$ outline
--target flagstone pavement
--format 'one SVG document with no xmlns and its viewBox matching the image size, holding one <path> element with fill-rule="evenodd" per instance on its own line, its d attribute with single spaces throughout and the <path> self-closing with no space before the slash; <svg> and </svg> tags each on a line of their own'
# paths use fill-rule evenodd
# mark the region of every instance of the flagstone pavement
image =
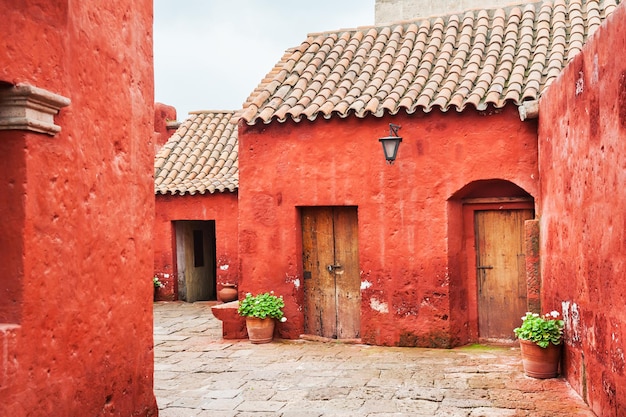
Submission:
<svg viewBox="0 0 626 417">
<path fill-rule="evenodd" d="M 154 386 L 160 417 L 305 417 L 356 416 L 379 417 L 424 416 L 469 417 L 532 416 L 595 416 L 563 379 L 540 380 L 527 377 L 523 374 L 518 348 L 473 346 L 448 350 L 432 349 L 385 347 L 299 340 L 276 340 L 269 344 L 254 345 L 247 341 L 226 341 L 221 338 L 221 322 L 213 317 L 209 303 L 156 302 L 154 306 L 155 381 Z"/>
</svg>

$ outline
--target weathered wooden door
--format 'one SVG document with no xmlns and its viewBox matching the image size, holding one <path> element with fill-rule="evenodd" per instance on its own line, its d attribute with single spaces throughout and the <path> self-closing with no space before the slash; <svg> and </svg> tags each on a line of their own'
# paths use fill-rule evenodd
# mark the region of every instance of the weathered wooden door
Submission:
<svg viewBox="0 0 626 417">
<path fill-rule="evenodd" d="M 524 238 L 524 221 L 534 217 L 533 210 L 490 210 L 475 212 L 475 229 L 477 260 L 477 275 L 479 327 L 479 337 L 485 339 L 514 339 L 513 328 L 519 324 L 521 318 L 527 310 L 527 289 L 525 267 Z"/>
<path fill-rule="evenodd" d="M 331 338 L 348 339 L 360 337 L 360 280 L 358 256 L 358 240 L 357 207 L 312 207 L 302 209 L 303 261 L 305 305 L 305 333 Z"/>
<path fill-rule="evenodd" d="M 212 300 L 216 300 L 215 221 L 175 221 L 176 246 L 178 281 L 178 300 L 190 302 Z"/>
</svg>

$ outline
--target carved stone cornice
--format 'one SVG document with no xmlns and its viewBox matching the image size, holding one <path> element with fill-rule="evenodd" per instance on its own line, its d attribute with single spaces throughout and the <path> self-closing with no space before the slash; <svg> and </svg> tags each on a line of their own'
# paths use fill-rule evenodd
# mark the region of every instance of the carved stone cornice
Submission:
<svg viewBox="0 0 626 417">
<path fill-rule="evenodd" d="M 18 84 L 0 89 L 0 130 L 24 130 L 47 134 L 53 136 L 61 130 L 61 127 L 54 123 L 54 116 L 59 112 L 61 108 L 70 105 L 70 99 L 37 87 L 23 83 Z"/>
</svg>

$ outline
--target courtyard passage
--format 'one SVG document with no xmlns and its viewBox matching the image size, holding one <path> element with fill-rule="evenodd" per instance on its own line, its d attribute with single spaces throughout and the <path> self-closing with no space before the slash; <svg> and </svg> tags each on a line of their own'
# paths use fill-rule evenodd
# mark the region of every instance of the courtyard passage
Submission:
<svg viewBox="0 0 626 417">
<path fill-rule="evenodd" d="M 154 304 L 155 390 L 160 417 L 319 417 L 340 416 L 395 417 L 408 416 L 485 417 L 518 416 L 594 416 L 577 394 L 561 379 L 539 380 L 526 377 L 522 370 L 519 349 L 477 346 L 447 350 L 387 347 L 294 340 L 276 340 L 271 344 L 254 345 L 246 341 L 226 341 L 221 338 L 221 322 L 213 317 L 209 303 L 158 302 Z"/>
</svg>

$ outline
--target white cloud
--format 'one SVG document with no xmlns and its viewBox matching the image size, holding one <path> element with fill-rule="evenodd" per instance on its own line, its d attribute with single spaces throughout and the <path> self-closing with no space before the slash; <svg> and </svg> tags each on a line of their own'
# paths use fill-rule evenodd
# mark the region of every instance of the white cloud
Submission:
<svg viewBox="0 0 626 417">
<path fill-rule="evenodd" d="M 299 45 L 309 33 L 371 25 L 374 21 L 374 0 L 319 0 L 304 4 L 287 0 L 233 0 L 229 1 L 207 0 L 154 0 L 154 40 L 155 96 L 156 101 L 177 107 L 179 121 L 185 118 L 190 110 L 219 109 L 239 109 L 247 97 L 281 57 L 286 49 Z"/>
</svg>

